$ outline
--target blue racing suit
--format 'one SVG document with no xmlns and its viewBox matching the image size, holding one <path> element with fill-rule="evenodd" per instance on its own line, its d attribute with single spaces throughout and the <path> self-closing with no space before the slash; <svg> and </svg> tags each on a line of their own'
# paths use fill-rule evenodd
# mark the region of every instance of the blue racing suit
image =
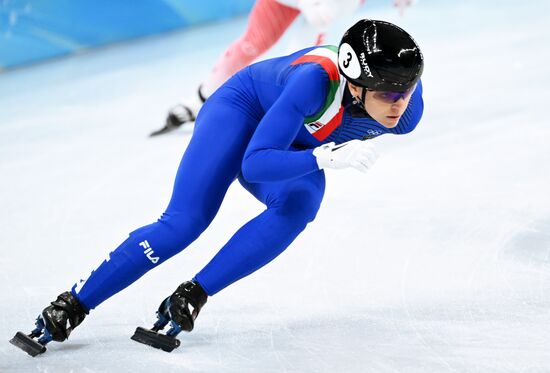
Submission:
<svg viewBox="0 0 550 373">
<path fill-rule="evenodd" d="M 193 135 L 179 166 L 171 199 L 167 208 L 158 221 L 133 231 L 86 280 L 80 280 L 71 291 L 89 311 L 190 245 L 208 226 L 215 216 L 231 183 L 238 178 L 242 186 L 267 207 L 264 211 L 241 227 L 194 278 L 210 296 L 262 267 L 284 251 L 315 217 L 323 197 L 325 185 L 324 172 L 319 169 L 312 150 L 321 144 L 333 141 L 339 143 L 355 139 L 368 139 L 387 133 L 404 134 L 414 130 L 423 113 L 422 86 L 419 82 L 406 110 L 395 128 L 387 129 L 368 116 L 353 99 L 333 60 L 306 58 L 317 49 L 308 48 L 287 56 L 256 63 L 235 74 L 206 101 L 197 118 Z M 328 124 L 320 123 L 319 116 L 331 105 L 336 108 Z"/>
</svg>

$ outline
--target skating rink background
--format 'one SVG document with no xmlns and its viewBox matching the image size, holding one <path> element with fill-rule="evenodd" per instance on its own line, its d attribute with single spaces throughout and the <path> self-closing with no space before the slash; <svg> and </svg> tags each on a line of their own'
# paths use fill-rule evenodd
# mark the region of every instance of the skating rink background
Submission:
<svg viewBox="0 0 550 373">
<path fill-rule="evenodd" d="M 426 62 L 424 81 L 425 114 L 414 133 L 399 137 L 389 135 L 376 139 L 382 157 L 367 176 L 353 171 L 328 171 L 326 198 L 315 222 L 274 262 L 208 300 L 192 333 L 181 335 L 182 346 L 170 354 L 130 341 L 136 326 L 152 326 L 159 301 L 200 270 L 237 229 L 264 208 L 237 184 L 232 186 L 219 213 L 210 228 L 186 250 L 94 310 L 65 343 L 50 343 L 47 353 L 33 359 L 7 342 L 19 330 L 30 332 L 36 315 L 58 294 L 89 274 L 132 230 L 156 220 L 168 202 L 177 166 L 191 135 L 191 126 L 169 135 L 150 139 L 148 133 L 162 125 L 168 107 L 192 93 L 225 47 L 245 29 L 245 18 L 119 45 L 0 75 L 0 372 L 460 372 L 550 372 L 550 122 L 548 118 L 550 19 L 544 1 L 420 1 L 402 17 L 383 0 L 369 2 L 358 14 L 332 27 L 328 40 L 334 42 L 354 20 L 364 16 L 396 22 L 413 34 L 424 50 Z M 289 35 L 268 56 L 288 52 Z"/>
</svg>

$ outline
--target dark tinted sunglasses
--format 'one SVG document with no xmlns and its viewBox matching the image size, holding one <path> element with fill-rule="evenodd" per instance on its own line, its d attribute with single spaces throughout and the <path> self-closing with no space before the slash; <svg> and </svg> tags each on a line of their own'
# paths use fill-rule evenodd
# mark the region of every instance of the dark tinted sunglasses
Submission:
<svg viewBox="0 0 550 373">
<path fill-rule="evenodd" d="M 413 86 L 406 91 L 404 92 L 377 91 L 373 91 L 374 93 L 373 98 L 377 100 L 381 101 L 385 103 L 394 103 L 403 98 L 403 99 L 407 99 L 411 96 L 414 91 L 416 87 L 416 85 Z"/>
</svg>

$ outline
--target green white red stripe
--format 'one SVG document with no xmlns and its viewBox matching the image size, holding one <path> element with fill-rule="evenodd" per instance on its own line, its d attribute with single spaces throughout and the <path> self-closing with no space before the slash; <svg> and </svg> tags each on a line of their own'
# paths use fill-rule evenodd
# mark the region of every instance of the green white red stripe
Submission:
<svg viewBox="0 0 550 373">
<path fill-rule="evenodd" d="M 325 46 L 314 49 L 300 57 L 292 63 L 294 65 L 304 63 L 318 63 L 327 72 L 329 79 L 329 91 L 324 105 L 320 112 L 313 116 L 305 118 L 304 123 L 307 130 L 318 140 L 322 141 L 332 133 L 341 123 L 344 111 L 342 104 L 341 104 L 345 86 L 346 80 L 340 76 L 337 63 L 337 47 L 331 46 Z"/>
</svg>

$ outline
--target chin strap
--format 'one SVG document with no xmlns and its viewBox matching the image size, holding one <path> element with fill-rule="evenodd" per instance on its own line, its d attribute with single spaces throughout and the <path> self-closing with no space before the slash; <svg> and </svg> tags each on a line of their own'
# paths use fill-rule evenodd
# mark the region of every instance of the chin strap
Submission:
<svg viewBox="0 0 550 373">
<path fill-rule="evenodd" d="M 359 104 L 360 104 L 361 107 L 365 108 L 365 101 L 367 90 L 366 88 L 362 88 L 362 91 L 360 97 L 358 96 L 353 96 L 354 100 Z"/>
</svg>

